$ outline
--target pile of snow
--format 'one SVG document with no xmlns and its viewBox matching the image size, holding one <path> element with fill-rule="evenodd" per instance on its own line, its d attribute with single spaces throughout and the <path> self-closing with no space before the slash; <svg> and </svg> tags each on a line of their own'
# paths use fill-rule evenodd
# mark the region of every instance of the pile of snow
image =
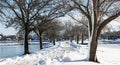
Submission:
<svg viewBox="0 0 120 65">
<path fill-rule="evenodd" d="M 64 42 L 57 42 L 56 46 L 49 48 L 44 49 L 29 55 L 21 56 L 14 57 L 12 58 L 8 58 L 0 59 L 0 65 L 9 65 L 7 64 L 12 65 L 120 65 L 118 62 L 119 62 L 119 61 L 115 63 L 107 62 L 107 60 L 104 61 L 104 59 L 107 59 L 107 57 L 105 58 L 100 58 L 104 56 L 101 56 L 101 53 L 105 52 L 103 53 L 105 54 L 109 52 L 107 50 L 109 50 L 105 48 L 106 50 L 100 48 L 98 50 L 98 54 L 99 58 L 103 60 L 102 63 L 98 64 L 99 63 L 90 62 L 85 60 L 87 53 L 88 47 L 85 45 L 78 45 L 75 43 L 71 43 L 67 41 L 62 41 Z M 119 64 L 116 64 L 117 63 Z"/>
</svg>

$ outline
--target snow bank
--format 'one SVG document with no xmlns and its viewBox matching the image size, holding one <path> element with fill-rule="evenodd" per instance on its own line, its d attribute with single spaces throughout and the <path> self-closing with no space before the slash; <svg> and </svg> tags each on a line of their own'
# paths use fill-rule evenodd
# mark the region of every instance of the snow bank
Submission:
<svg viewBox="0 0 120 65">
<path fill-rule="evenodd" d="M 118 60 L 118 62 L 116 61 L 115 63 L 107 62 L 107 60 L 104 60 L 108 58 L 100 58 L 104 56 L 101 56 L 101 53 L 103 53 L 103 52 L 102 52 L 100 52 L 104 50 L 104 53 L 104 54 L 108 53 L 107 48 L 103 48 L 103 49 L 99 48 L 98 50 L 98 54 L 99 58 L 103 60 L 104 61 L 100 61 L 103 63 L 97 64 L 99 63 L 89 62 L 85 60 L 87 53 L 88 47 L 85 45 L 81 45 L 81 46 L 76 44 L 75 42 L 71 43 L 68 41 L 64 41 L 60 42 L 57 42 L 56 46 L 49 48 L 44 49 L 36 52 L 32 54 L 23 56 L 19 56 L 11 58 L 8 58 L 0 59 L 0 65 L 120 65 L 120 64 L 115 64 L 119 62 Z"/>
</svg>

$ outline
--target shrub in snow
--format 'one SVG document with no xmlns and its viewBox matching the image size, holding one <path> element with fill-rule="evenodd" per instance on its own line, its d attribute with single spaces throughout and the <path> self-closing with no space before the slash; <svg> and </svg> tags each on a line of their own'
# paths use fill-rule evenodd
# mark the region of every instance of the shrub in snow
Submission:
<svg viewBox="0 0 120 65">
<path fill-rule="evenodd" d="M 45 60 L 40 60 L 38 65 L 46 65 L 46 64 Z"/>
<path fill-rule="evenodd" d="M 65 57 L 61 60 L 64 62 L 70 62 L 71 60 L 69 57 Z"/>
</svg>

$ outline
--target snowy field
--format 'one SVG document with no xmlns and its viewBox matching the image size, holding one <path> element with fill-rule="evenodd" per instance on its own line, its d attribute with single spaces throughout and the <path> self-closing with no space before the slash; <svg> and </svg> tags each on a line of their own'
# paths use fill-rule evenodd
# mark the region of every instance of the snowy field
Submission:
<svg viewBox="0 0 120 65">
<path fill-rule="evenodd" d="M 87 61 L 86 59 L 88 47 L 85 45 L 76 45 L 76 43 L 72 42 L 74 43 L 71 43 L 67 41 L 63 41 L 61 42 L 57 42 L 56 46 L 55 46 L 41 50 L 33 53 L 33 54 L 22 56 L 18 56 L 10 58 L 1 58 L 0 61 L 0 65 L 120 65 L 120 44 L 112 44 L 114 45 L 106 44 L 99 44 L 98 46 L 97 55 L 98 59 L 100 62 L 99 64 L 97 63 Z"/>
</svg>

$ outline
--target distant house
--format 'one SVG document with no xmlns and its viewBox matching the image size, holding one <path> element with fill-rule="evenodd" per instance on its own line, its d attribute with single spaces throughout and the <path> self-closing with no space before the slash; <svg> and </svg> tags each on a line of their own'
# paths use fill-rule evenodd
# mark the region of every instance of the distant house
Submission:
<svg viewBox="0 0 120 65">
<path fill-rule="evenodd" d="M 1 33 L 0 35 L 0 39 L 1 39 L 3 35 Z"/>
<path fill-rule="evenodd" d="M 1 41 L 5 40 L 5 36 L 2 34 L 0 34 L 0 41 Z"/>
<path fill-rule="evenodd" d="M 2 40 L 3 36 L 4 35 L 0 34 L 0 40 Z"/>
<path fill-rule="evenodd" d="M 39 40 L 39 38 L 36 34 L 32 36 L 32 40 Z"/>
<path fill-rule="evenodd" d="M 8 35 L 7 37 L 6 35 L 6 40 L 16 40 L 16 36 L 14 35 Z"/>
<path fill-rule="evenodd" d="M 37 41 L 39 41 L 39 36 L 35 34 L 34 34 L 31 39 Z M 42 37 L 42 41 L 44 42 L 49 41 L 48 38 L 47 38 L 43 36 Z"/>
<path fill-rule="evenodd" d="M 10 41 L 17 40 L 16 36 L 14 35 L 8 35 L 6 36 L 2 34 L 0 34 L 0 41 Z"/>
</svg>

